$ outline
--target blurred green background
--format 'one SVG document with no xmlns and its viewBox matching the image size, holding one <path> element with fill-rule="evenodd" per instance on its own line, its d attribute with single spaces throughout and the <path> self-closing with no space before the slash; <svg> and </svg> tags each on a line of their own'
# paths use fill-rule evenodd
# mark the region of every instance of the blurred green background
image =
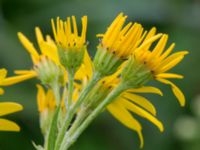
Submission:
<svg viewBox="0 0 200 150">
<path fill-rule="evenodd" d="M 151 100 L 157 108 L 158 118 L 164 123 L 165 131 L 162 135 L 152 124 L 143 119 L 137 118 L 142 122 L 145 141 L 144 150 L 178 150 L 195 150 L 200 149 L 200 146 L 197 144 L 200 140 L 199 136 L 195 138 L 189 139 L 180 138 L 182 133 L 192 132 L 189 129 L 193 127 L 190 123 L 186 124 L 184 129 L 179 131 L 181 132 L 178 137 L 176 129 L 185 124 L 180 123 L 174 127 L 178 118 L 188 116 L 195 118 L 193 111 L 191 111 L 191 100 L 198 96 L 200 89 L 200 71 L 199 67 L 200 59 L 200 0 L 56 0 L 0 0 L 0 68 L 4 67 L 9 69 L 9 75 L 13 75 L 13 69 L 27 69 L 31 68 L 32 64 L 28 54 L 19 42 L 16 32 L 21 31 L 31 39 L 35 43 L 36 43 L 34 30 L 35 26 L 39 26 L 45 34 L 52 34 L 50 22 L 50 19 L 59 16 L 64 19 L 67 16 L 75 15 L 79 18 L 84 15 L 88 15 L 89 21 L 87 36 L 88 41 L 90 42 L 89 47 L 90 54 L 93 56 L 96 50 L 98 39 L 94 36 L 98 33 L 103 33 L 107 27 L 119 12 L 123 12 L 129 16 L 128 20 L 142 23 L 145 29 L 149 29 L 153 26 L 157 27 L 159 32 L 164 32 L 169 34 L 169 44 L 176 41 L 176 46 L 175 50 L 189 50 L 190 54 L 186 57 L 182 63 L 176 67 L 173 71 L 185 75 L 185 79 L 180 81 L 174 81 L 184 92 L 187 100 L 187 104 L 185 108 L 180 108 L 179 105 L 169 87 L 156 83 L 152 83 L 161 88 L 165 93 L 163 97 L 152 95 L 147 95 L 147 98 Z M 5 88 L 6 92 L 0 99 L 2 101 L 15 101 L 21 103 L 25 109 L 21 112 L 7 116 L 7 118 L 15 121 L 20 125 L 22 129 L 20 133 L 4 132 L 0 132 L 0 150 L 30 150 L 34 149 L 30 141 L 35 141 L 38 145 L 43 142 L 42 136 L 39 128 L 38 115 L 36 103 L 36 89 L 35 84 L 39 81 L 33 80 L 28 81 L 11 87 Z M 139 141 L 136 133 L 123 126 L 119 123 L 106 111 L 95 120 L 79 139 L 77 143 L 70 149 L 75 150 L 135 150 L 139 149 Z M 195 128 L 194 132 L 200 134 L 200 128 Z M 198 122 L 196 126 L 200 126 L 200 122 Z"/>
</svg>

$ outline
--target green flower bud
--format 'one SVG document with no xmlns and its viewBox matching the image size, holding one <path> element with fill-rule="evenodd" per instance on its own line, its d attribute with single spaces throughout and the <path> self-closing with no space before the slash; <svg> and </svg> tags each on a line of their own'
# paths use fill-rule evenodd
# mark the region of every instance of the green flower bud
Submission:
<svg viewBox="0 0 200 150">
<path fill-rule="evenodd" d="M 82 63 L 84 55 L 86 48 L 84 45 L 82 48 L 78 49 L 75 47 L 65 49 L 61 47 L 59 47 L 58 51 L 59 57 L 61 64 L 67 68 L 67 70 L 71 70 L 76 71 Z"/>
<path fill-rule="evenodd" d="M 62 84 L 64 79 L 64 73 L 61 67 L 56 64 L 51 60 L 47 57 L 43 57 L 39 62 L 38 64 L 34 66 L 34 69 L 37 73 L 38 74 L 38 78 L 40 79 L 43 84 L 50 85 L 50 86 L 56 84 Z"/>
</svg>

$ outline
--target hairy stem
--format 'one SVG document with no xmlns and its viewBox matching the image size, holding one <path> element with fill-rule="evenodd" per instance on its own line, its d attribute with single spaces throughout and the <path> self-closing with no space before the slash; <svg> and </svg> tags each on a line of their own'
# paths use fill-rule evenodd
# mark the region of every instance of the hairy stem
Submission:
<svg viewBox="0 0 200 150">
<path fill-rule="evenodd" d="M 68 73 L 68 91 L 67 106 L 67 110 L 69 110 L 71 106 L 72 102 L 72 99 L 74 87 L 73 82 L 74 84 L 74 72 L 72 69 L 72 71 Z"/>
<path fill-rule="evenodd" d="M 105 98 L 102 103 L 99 104 L 97 108 L 92 111 L 92 112 L 84 121 L 74 133 L 74 134 L 70 136 L 69 134 L 66 134 L 64 139 L 61 145 L 61 150 L 67 150 L 77 139 L 81 134 L 88 126 L 97 116 L 97 115 L 101 113 L 104 108 L 111 102 L 119 96 L 126 88 L 127 87 L 125 87 L 121 84 L 111 92 L 108 96 L 108 97 Z"/>
<path fill-rule="evenodd" d="M 65 133 L 69 127 L 70 124 L 75 114 L 80 106 L 84 100 L 86 96 L 91 90 L 99 80 L 101 76 L 100 75 L 99 73 L 95 73 L 92 78 L 87 85 L 83 90 L 80 95 L 76 103 L 70 107 L 68 111 L 65 119 L 64 122 L 63 127 L 62 125 L 60 132 L 59 130 L 58 136 L 56 141 L 55 150 L 60 150 L 60 146 L 62 142 L 65 135 Z"/>
</svg>

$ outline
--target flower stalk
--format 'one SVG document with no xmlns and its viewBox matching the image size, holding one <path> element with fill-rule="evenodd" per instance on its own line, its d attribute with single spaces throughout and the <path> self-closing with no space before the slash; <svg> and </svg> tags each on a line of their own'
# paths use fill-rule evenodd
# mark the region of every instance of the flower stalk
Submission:
<svg viewBox="0 0 200 150">
<path fill-rule="evenodd" d="M 74 132 L 74 130 L 70 132 L 70 130 L 69 129 L 69 134 L 65 134 L 65 136 L 61 145 L 61 150 L 67 150 L 75 141 L 76 143 L 76 141 L 81 134 L 88 126 L 102 111 L 105 107 L 120 95 L 126 88 L 127 87 L 125 87 L 121 84 L 111 92 L 102 103 L 100 103 L 98 107 L 91 112 L 91 113 L 83 122 Z M 70 134 L 71 133 L 73 134 Z"/>
</svg>

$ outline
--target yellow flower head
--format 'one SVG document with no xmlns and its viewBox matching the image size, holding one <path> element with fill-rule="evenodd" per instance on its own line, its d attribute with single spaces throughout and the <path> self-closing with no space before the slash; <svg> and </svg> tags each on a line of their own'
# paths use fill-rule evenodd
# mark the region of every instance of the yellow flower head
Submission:
<svg viewBox="0 0 200 150">
<path fill-rule="evenodd" d="M 16 112 L 21 110 L 24 108 L 21 105 L 13 102 L 1 102 L 0 105 L 0 116 L 2 116 Z M 0 118 L 0 131 L 20 131 L 20 127 L 15 123 L 12 121 L 8 121 L 10 120 Z"/>
<path fill-rule="evenodd" d="M 72 24 L 70 17 L 69 18 L 68 16 L 66 21 L 63 21 L 58 17 L 56 21 L 56 26 L 53 19 L 51 20 L 53 32 L 55 39 L 56 43 L 61 47 L 67 50 L 68 49 L 80 50 L 81 48 L 85 46 L 86 42 L 86 38 L 87 24 L 87 16 L 83 16 L 82 19 L 82 30 L 81 35 L 79 35 L 77 25 L 75 16 L 72 16 Z M 73 31 L 72 29 L 73 26 Z"/>
<path fill-rule="evenodd" d="M 56 28 L 53 20 L 52 21 L 52 26 L 55 39 L 58 46 L 58 49 L 60 61 L 63 66 L 67 68 L 68 72 L 76 72 L 77 70 L 80 66 L 83 60 L 85 51 L 86 51 L 86 38 L 87 20 L 87 16 L 82 17 L 82 31 L 81 35 L 79 35 L 75 16 L 72 16 L 72 24 L 71 26 L 71 21 L 69 16 L 66 21 L 62 21 L 61 19 L 57 18 L 56 24 Z M 73 25 L 73 29 L 72 31 L 72 27 Z"/>
<path fill-rule="evenodd" d="M 36 26 L 35 31 L 36 35 L 38 44 L 40 49 L 40 54 L 33 45 L 23 34 L 19 32 L 18 35 L 19 38 L 22 44 L 26 49 L 29 53 L 32 59 L 34 65 L 33 70 L 21 70 L 15 71 L 15 73 L 21 76 L 29 76 L 30 78 L 38 76 L 43 81 L 47 81 L 56 76 L 62 76 L 62 67 L 59 60 L 57 49 L 57 47 L 53 40 L 47 35 L 45 40 L 39 28 L 37 27 Z"/>
<path fill-rule="evenodd" d="M 129 23 L 124 27 L 123 27 L 126 20 L 127 16 L 124 16 L 123 13 L 120 13 L 115 19 L 112 23 L 108 28 L 104 35 L 100 34 L 97 36 L 102 38 L 101 42 L 99 46 L 101 47 L 101 46 L 110 52 L 114 54 L 118 57 L 122 59 L 127 59 L 127 58 L 141 42 L 143 32 L 143 28 L 140 24 L 136 23 Z"/>
<path fill-rule="evenodd" d="M 165 50 L 168 38 L 168 35 L 164 34 L 162 36 L 158 35 L 160 36 L 155 37 L 156 30 L 157 29 L 153 28 L 152 29 L 148 34 L 143 42 L 143 44 L 135 50 L 131 59 L 133 60 L 133 64 L 135 64 L 135 68 L 136 72 L 140 73 L 139 69 L 143 68 L 144 71 L 145 69 L 145 73 L 152 77 L 154 79 L 171 86 L 173 92 L 178 99 L 181 106 L 185 106 L 185 99 L 183 94 L 179 88 L 173 83 L 170 81 L 166 79 L 170 78 L 173 78 L 182 79 L 183 77 L 184 76 L 172 73 L 168 73 L 169 70 L 177 65 L 183 59 L 186 54 L 188 54 L 188 51 L 182 51 L 174 53 L 170 55 L 170 54 L 174 48 L 175 44 L 174 43 L 172 44 Z M 152 50 L 150 48 L 152 44 L 157 38 L 157 37 L 159 37 L 159 40 Z M 127 76 L 129 76 L 128 73 L 127 71 Z"/>
<path fill-rule="evenodd" d="M 103 76 L 110 75 L 115 72 L 118 67 L 126 60 L 127 60 L 130 55 L 138 46 L 146 33 L 147 32 L 143 33 L 143 29 L 141 25 L 137 23 L 128 23 L 125 27 L 124 24 L 127 17 L 122 14 L 124 13 L 120 13 L 108 28 L 105 34 L 101 34 L 97 35 L 97 36 L 102 38 L 100 43 L 97 48 L 98 48 L 97 52 L 95 56 L 94 61 L 95 71 L 100 73 Z"/>
</svg>

